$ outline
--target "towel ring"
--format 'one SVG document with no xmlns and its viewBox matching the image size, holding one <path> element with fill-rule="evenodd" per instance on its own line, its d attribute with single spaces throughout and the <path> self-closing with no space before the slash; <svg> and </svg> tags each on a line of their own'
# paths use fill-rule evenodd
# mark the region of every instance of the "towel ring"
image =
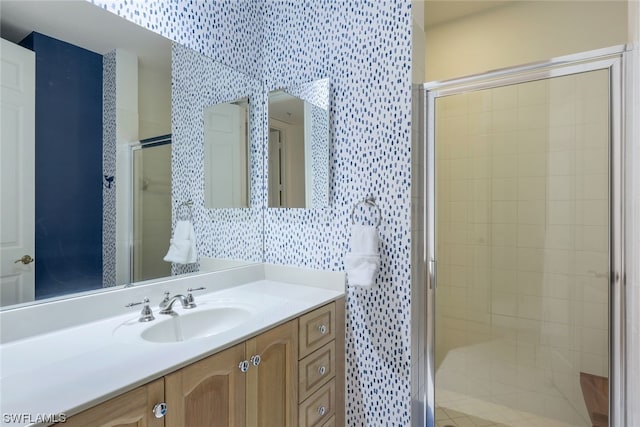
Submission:
<svg viewBox="0 0 640 427">
<path fill-rule="evenodd" d="M 191 220 L 193 219 L 192 208 L 193 204 L 193 200 L 187 200 L 179 205 L 178 208 L 178 216 L 179 218 L 182 211 L 183 213 L 183 208 L 188 208 L 188 217 L 185 219 Z"/>
<path fill-rule="evenodd" d="M 375 197 L 370 196 L 365 199 L 358 202 L 352 207 L 351 214 L 351 221 L 352 225 L 356 223 L 354 218 L 356 206 L 357 207 L 362 204 L 371 207 L 375 209 L 377 218 L 376 227 L 379 227 L 381 223 L 382 217 L 381 211 L 375 202 Z"/>
</svg>

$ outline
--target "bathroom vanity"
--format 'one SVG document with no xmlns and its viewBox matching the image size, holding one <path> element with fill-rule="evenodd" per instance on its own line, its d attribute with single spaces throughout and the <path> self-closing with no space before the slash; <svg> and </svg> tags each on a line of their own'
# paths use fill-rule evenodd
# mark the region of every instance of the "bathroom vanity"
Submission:
<svg viewBox="0 0 640 427">
<path fill-rule="evenodd" d="M 1 378 L 3 425 L 51 425 L 35 417 L 50 414 L 64 414 L 66 426 L 129 426 L 344 426 L 344 277 L 342 273 L 313 272 L 308 270 L 259 264 L 223 272 L 206 273 L 169 280 L 163 283 L 88 296 L 81 302 L 77 298 L 23 308 L 33 315 L 37 309 L 41 320 L 51 319 L 49 330 L 22 331 L 23 337 L 6 337 L 0 349 L 2 357 L 2 374 Z M 175 316 L 159 314 L 157 304 L 166 290 L 172 295 L 186 292 L 186 287 L 207 289 L 193 292 L 196 308 L 186 309 L 174 303 Z M 57 310 L 71 309 L 74 304 L 92 305 L 96 310 L 86 310 L 79 315 L 80 323 L 60 328 L 54 321 Z M 149 296 L 155 320 L 139 323 L 140 306 L 125 308 L 130 300 Z M 2 321 L 23 321 L 27 318 L 18 309 L 1 312 Z M 89 320 L 100 314 L 105 306 L 110 304 L 123 313 Z M 5 414 L 29 414 L 31 418 L 9 424 Z"/>
</svg>

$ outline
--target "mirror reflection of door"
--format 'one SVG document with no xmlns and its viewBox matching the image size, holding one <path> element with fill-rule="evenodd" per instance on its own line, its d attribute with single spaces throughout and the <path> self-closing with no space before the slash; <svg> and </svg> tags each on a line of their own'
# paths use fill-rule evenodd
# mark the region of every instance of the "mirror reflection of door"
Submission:
<svg viewBox="0 0 640 427">
<path fill-rule="evenodd" d="M 133 210 L 134 214 L 132 252 L 132 276 L 133 281 L 147 280 L 171 275 L 171 264 L 163 261 L 171 235 L 171 135 L 142 140 L 140 144 L 133 152 Z"/>
<path fill-rule="evenodd" d="M 268 156 L 269 162 L 268 166 L 269 174 L 268 190 L 269 189 L 268 198 L 269 196 L 268 206 L 273 207 L 280 207 L 284 206 L 284 178 L 283 180 L 284 171 L 282 168 L 282 162 L 284 146 L 282 139 L 281 131 L 277 129 L 269 128 L 269 142 L 268 147 L 269 151 Z"/>
<path fill-rule="evenodd" d="M 235 102 L 212 105 L 204 111 L 205 208 L 235 208 L 248 207 L 248 166 L 247 161 L 248 99 L 244 98 Z"/>
<path fill-rule="evenodd" d="M 2 80 L 1 91 L 1 134 L 0 203 L 2 207 L 0 234 L 0 306 L 31 301 L 35 298 L 35 267 L 30 259 L 35 253 L 34 226 L 34 165 L 35 89 L 35 57 L 33 52 L 29 50 L 2 39 L 0 54 Z"/>
<path fill-rule="evenodd" d="M 280 193 L 279 198 L 275 195 L 270 197 L 274 204 L 269 203 L 269 207 L 307 208 L 307 194 L 312 191 L 311 184 L 307 177 L 305 159 L 308 152 L 308 142 L 304 139 L 311 122 L 305 122 L 305 101 L 295 97 L 283 91 L 277 91 L 269 93 L 269 126 L 270 130 L 269 151 L 269 171 L 276 174 L 269 177 L 270 190 L 273 187 L 273 192 Z M 278 138 L 272 139 L 271 138 L 273 132 L 277 132 Z M 276 165 L 271 165 L 271 161 L 277 161 Z"/>
</svg>

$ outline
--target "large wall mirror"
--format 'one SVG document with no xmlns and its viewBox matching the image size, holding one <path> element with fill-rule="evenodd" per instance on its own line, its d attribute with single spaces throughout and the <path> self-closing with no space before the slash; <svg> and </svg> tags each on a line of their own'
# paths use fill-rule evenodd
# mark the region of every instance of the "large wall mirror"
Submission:
<svg viewBox="0 0 640 427">
<path fill-rule="evenodd" d="M 268 166 L 268 207 L 273 208 L 319 208 L 328 206 L 329 202 L 329 79 L 322 79 L 308 83 L 269 92 Z"/>
<path fill-rule="evenodd" d="M 260 82 L 85 1 L 1 1 L 2 58 L 1 83 L 2 118 L 1 153 L 0 307 L 108 289 L 161 277 L 262 261 L 262 226 L 260 194 L 251 190 L 262 185 L 262 151 L 257 133 L 262 124 L 260 105 L 263 94 Z M 215 167 L 227 153 L 215 140 L 209 148 L 222 150 L 218 157 L 215 151 L 205 154 L 207 118 L 219 103 L 235 105 L 238 123 L 235 158 L 238 182 Z M 195 229 L 198 255 L 196 263 L 181 264 L 164 261 L 175 224 L 180 219 L 189 220 Z M 215 185 L 240 189 L 236 200 L 228 203 L 228 194 L 217 198 L 226 201 L 216 204 L 215 188 L 205 183 L 206 175 Z M 241 236 L 248 244 L 239 245 L 236 237 Z"/>
</svg>

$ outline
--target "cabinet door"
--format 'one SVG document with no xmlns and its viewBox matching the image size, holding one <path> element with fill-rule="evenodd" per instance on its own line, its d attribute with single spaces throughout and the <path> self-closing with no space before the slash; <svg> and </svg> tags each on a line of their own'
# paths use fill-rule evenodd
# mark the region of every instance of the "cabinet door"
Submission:
<svg viewBox="0 0 640 427">
<path fill-rule="evenodd" d="M 298 359 L 297 355 L 298 343 L 297 321 L 291 321 L 268 331 L 246 342 L 246 351 L 251 365 L 247 374 L 247 427 L 295 427 L 297 422 L 297 409 L 298 394 L 297 385 Z M 251 356 L 259 356 L 260 360 L 256 367 L 256 359 Z"/>
<path fill-rule="evenodd" d="M 238 367 L 239 363 L 245 359 L 244 344 L 240 344 L 195 363 L 165 377 L 166 394 L 168 409 L 166 417 L 166 426 L 195 427 L 229 427 L 245 425 L 245 374 Z"/>
<path fill-rule="evenodd" d="M 164 401 L 164 379 L 159 379 L 130 391 L 69 418 L 62 425 L 76 427 L 164 427 L 164 418 L 156 418 L 151 411 L 155 405 Z"/>
</svg>

